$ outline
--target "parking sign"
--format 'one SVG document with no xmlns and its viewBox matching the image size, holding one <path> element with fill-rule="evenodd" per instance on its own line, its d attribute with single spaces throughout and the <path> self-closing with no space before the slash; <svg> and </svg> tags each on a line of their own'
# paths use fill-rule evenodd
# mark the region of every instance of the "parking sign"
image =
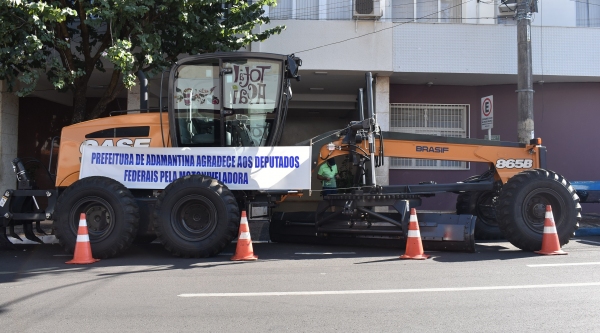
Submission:
<svg viewBox="0 0 600 333">
<path fill-rule="evenodd" d="M 484 97 L 481 100 L 481 128 L 482 130 L 491 129 L 493 128 L 493 97 L 491 94 L 490 96 Z"/>
</svg>

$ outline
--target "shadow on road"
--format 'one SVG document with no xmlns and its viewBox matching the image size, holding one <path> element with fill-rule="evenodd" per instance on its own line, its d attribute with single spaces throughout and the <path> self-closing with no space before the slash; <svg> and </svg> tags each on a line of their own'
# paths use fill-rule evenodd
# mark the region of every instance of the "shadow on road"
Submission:
<svg viewBox="0 0 600 333">
<path fill-rule="evenodd" d="M 208 269 L 236 265 L 252 264 L 256 262 L 234 262 L 229 260 L 235 251 L 235 244 L 231 244 L 219 255 L 209 258 L 181 258 L 172 256 L 158 242 L 149 244 L 134 244 L 127 253 L 119 257 L 103 260 L 90 265 L 69 265 L 64 263 L 73 257 L 68 254 L 58 245 L 16 245 L 17 250 L 0 251 L 0 287 L 5 283 L 18 281 L 44 274 L 58 275 L 75 271 L 84 271 L 109 267 L 132 267 L 131 271 L 115 273 L 98 272 L 98 278 L 108 278 L 119 275 L 171 270 Z M 259 256 L 259 262 L 267 262 L 356 258 L 361 260 L 352 264 L 359 265 L 398 261 L 403 262 L 398 257 L 404 253 L 404 248 L 400 247 L 388 248 L 379 247 L 286 243 L 253 243 L 254 253 Z M 534 253 L 521 251 L 506 242 L 477 242 L 474 253 L 430 251 L 425 247 L 425 253 L 430 254 L 430 260 L 438 262 L 469 262 L 503 260 L 512 260 L 538 256 Z M 591 246 L 600 246 L 600 239 L 592 237 L 588 239 L 579 238 L 571 240 L 572 244 Z"/>
<path fill-rule="evenodd" d="M 587 239 L 579 238 L 571 240 L 571 242 L 575 242 L 579 244 L 583 244 L 591 246 L 600 246 L 600 237 L 590 237 L 590 239 Z"/>
</svg>

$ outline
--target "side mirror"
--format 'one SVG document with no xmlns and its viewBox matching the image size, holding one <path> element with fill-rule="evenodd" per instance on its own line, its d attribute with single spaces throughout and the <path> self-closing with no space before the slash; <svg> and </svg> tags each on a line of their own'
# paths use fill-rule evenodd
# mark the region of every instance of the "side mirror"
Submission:
<svg viewBox="0 0 600 333">
<path fill-rule="evenodd" d="M 298 72 L 299 68 L 302 64 L 302 60 L 300 58 L 296 57 L 292 54 L 287 56 L 287 73 L 286 77 L 289 78 L 295 78 L 299 81 L 300 76 L 299 78 Z"/>
</svg>

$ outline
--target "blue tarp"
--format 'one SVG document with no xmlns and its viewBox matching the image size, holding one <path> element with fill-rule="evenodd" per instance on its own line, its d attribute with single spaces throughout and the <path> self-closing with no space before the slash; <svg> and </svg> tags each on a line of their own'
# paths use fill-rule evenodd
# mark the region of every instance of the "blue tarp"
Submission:
<svg viewBox="0 0 600 333">
<path fill-rule="evenodd" d="M 571 185 L 577 190 L 596 191 L 600 191 L 600 181 L 570 181 Z"/>
</svg>

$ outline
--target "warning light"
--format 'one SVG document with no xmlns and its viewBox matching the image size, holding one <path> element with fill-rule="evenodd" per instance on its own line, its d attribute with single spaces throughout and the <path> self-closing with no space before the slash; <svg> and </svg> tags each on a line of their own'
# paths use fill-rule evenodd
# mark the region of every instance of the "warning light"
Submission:
<svg viewBox="0 0 600 333">
<path fill-rule="evenodd" d="M 542 145 L 542 139 L 540 138 L 530 139 L 530 144 L 535 145 Z"/>
</svg>

